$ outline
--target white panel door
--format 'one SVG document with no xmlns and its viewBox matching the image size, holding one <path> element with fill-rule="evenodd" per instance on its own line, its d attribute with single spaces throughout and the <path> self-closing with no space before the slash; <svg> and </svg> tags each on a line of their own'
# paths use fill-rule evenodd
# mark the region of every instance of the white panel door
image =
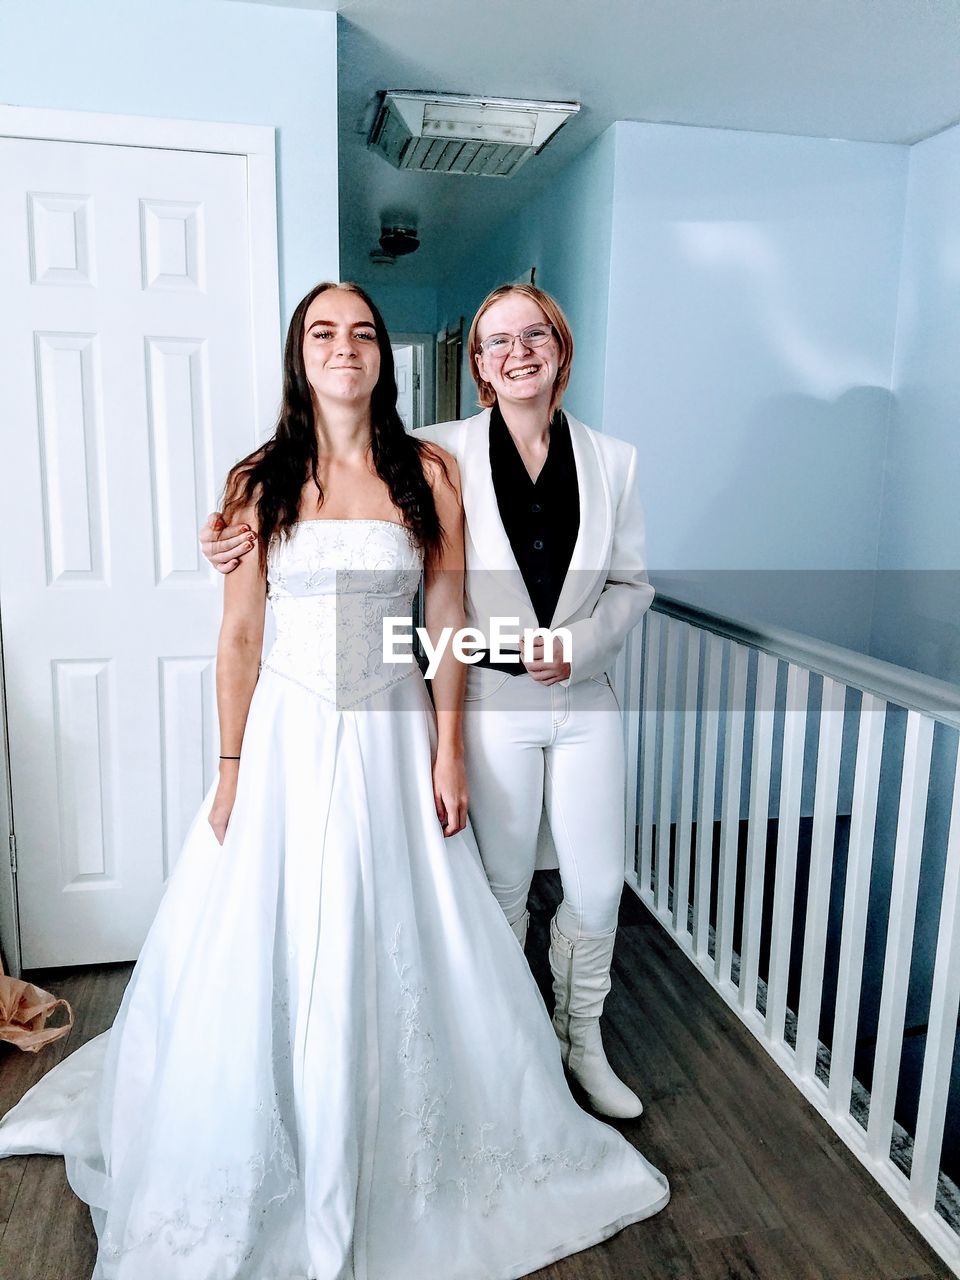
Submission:
<svg viewBox="0 0 960 1280">
<path fill-rule="evenodd" d="M 245 159 L 241 156 L 81 143 L 0 138 L 0 269 L 6 284 L 0 327 L 4 396 L 0 477 L 0 595 L 7 688 L 23 963 L 27 967 L 124 960 L 136 957 L 188 824 L 213 773 L 217 739 L 213 688 L 220 591 L 197 548 L 196 531 L 233 461 L 252 448 L 258 435 L 253 396 Z"/>
<path fill-rule="evenodd" d="M 408 433 L 418 425 L 414 420 L 414 349 L 412 345 L 402 344 L 393 346 L 393 352 L 398 393 L 397 406 L 399 414 Z"/>
</svg>

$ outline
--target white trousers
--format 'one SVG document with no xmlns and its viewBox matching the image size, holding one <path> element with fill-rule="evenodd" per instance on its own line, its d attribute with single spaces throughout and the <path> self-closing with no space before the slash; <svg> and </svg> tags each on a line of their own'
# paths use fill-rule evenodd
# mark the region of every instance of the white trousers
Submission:
<svg viewBox="0 0 960 1280">
<path fill-rule="evenodd" d="M 564 899 L 557 918 L 560 931 L 572 941 L 614 932 L 624 879 L 625 817 L 625 773 L 621 713 L 606 676 L 591 678 L 568 687 L 540 685 L 527 675 L 513 676 L 482 668 L 470 667 L 464 706 L 464 735 L 471 818 L 488 880 L 510 923 L 517 921 L 524 913 L 536 861 L 538 833 L 544 807 L 557 853 Z"/>
</svg>

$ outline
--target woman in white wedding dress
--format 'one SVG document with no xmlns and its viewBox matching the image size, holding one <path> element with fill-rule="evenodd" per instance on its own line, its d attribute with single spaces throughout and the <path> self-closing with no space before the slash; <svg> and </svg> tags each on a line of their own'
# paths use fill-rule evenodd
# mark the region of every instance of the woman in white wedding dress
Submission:
<svg viewBox="0 0 960 1280">
<path fill-rule="evenodd" d="M 392 357 L 382 318 L 360 289 L 324 284 L 295 310 L 287 340 L 283 411 L 272 441 L 235 470 L 227 489 L 233 512 L 259 533 L 261 552 L 227 579 L 218 668 L 222 776 L 192 826 L 112 1030 L 56 1066 L 0 1123 L 0 1155 L 62 1151 L 73 1188 L 91 1207 L 100 1243 L 93 1280 L 512 1280 L 660 1210 L 669 1197 L 666 1180 L 615 1131 L 580 1110 L 567 1089 L 556 1038 L 522 953 L 488 885 L 466 822 L 460 717 L 463 668 L 446 658 L 435 681 L 436 721 L 417 665 L 383 661 L 382 618 L 408 615 L 425 562 L 428 628 L 461 617 L 462 530 L 455 464 L 437 448 L 411 441 L 396 414 Z M 278 637 L 257 675 L 266 596 L 274 609 Z"/>
</svg>

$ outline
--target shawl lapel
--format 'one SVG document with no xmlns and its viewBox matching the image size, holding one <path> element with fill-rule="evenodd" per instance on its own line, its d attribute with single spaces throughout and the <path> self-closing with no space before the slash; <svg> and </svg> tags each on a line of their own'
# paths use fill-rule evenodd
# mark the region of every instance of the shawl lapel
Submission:
<svg viewBox="0 0 960 1280">
<path fill-rule="evenodd" d="M 570 563 L 552 620 L 552 626 L 559 626 L 576 613 L 593 588 L 599 573 L 606 575 L 612 535 L 612 502 L 606 475 L 593 433 L 571 415 L 566 413 L 576 466 L 580 507 L 580 525 Z"/>
<path fill-rule="evenodd" d="M 612 535 L 612 502 L 600 452 L 591 432 L 568 412 L 567 415 L 579 487 L 580 525 L 571 560 L 551 623 L 556 627 L 575 614 L 593 588 L 598 574 L 606 571 Z M 468 537 L 476 554 L 476 563 L 468 567 L 498 574 L 499 587 L 508 588 L 531 613 L 532 604 L 500 516 L 489 460 L 490 409 L 486 409 L 463 423 L 464 436 L 461 457 L 461 482 Z"/>
</svg>

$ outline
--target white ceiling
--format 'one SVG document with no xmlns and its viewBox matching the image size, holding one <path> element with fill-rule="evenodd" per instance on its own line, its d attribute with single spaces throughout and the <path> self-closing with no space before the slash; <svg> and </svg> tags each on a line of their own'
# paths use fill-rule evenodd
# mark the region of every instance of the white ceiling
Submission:
<svg viewBox="0 0 960 1280">
<path fill-rule="evenodd" d="M 617 119 L 668 122 L 880 142 L 914 143 L 960 119 L 960 0 L 431 0 L 295 0 L 299 7 L 339 10 L 340 18 L 341 273 L 399 283 L 436 283 L 477 237 L 503 217 Z M 365 146 L 379 89 L 418 89 L 581 101 L 582 111 L 511 180 L 399 172 Z M 412 214 L 423 243 L 416 255 L 391 267 L 370 267 L 367 254 L 378 238 L 382 213 Z"/>
</svg>

